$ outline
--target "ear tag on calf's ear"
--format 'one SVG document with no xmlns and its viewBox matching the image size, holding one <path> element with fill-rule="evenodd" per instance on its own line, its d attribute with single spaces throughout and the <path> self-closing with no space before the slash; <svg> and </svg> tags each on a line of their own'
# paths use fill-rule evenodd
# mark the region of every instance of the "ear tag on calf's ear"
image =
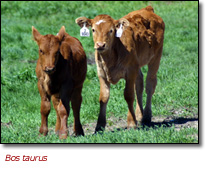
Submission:
<svg viewBox="0 0 215 170">
<path fill-rule="evenodd" d="M 120 24 L 120 28 L 118 29 L 116 33 L 116 37 L 119 37 L 120 38 L 123 32 L 122 25 L 123 24 Z"/>
<path fill-rule="evenodd" d="M 80 36 L 85 37 L 89 37 L 90 36 L 90 32 L 88 28 L 86 27 L 86 23 L 83 24 L 85 25 L 81 28 L 80 32 Z"/>
</svg>

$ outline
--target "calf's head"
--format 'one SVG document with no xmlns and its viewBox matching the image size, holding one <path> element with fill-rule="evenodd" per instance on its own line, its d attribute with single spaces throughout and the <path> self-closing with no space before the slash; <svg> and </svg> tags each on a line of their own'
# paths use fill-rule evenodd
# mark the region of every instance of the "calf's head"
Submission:
<svg viewBox="0 0 215 170">
<path fill-rule="evenodd" d="M 112 19 L 109 15 L 98 15 L 93 19 L 89 19 L 85 17 L 80 17 L 76 19 L 76 23 L 81 27 L 83 27 L 85 24 L 87 28 L 88 27 L 92 27 L 93 36 L 94 44 L 94 49 L 98 51 L 100 53 L 102 53 L 106 51 L 112 47 L 116 35 L 116 31 L 121 27 L 124 31 L 129 25 L 129 21 L 127 19 L 123 18 L 116 20 Z"/>
<path fill-rule="evenodd" d="M 58 62 L 60 51 L 60 45 L 65 35 L 65 28 L 63 25 L 61 28 L 57 36 L 56 36 L 49 34 L 45 35 L 41 35 L 37 29 L 32 26 L 32 32 L 34 40 L 37 42 L 39 49 L 39 53 L 40 63 L 42 67 L 42 70 L 48 74 L 52 74 L 55 71 L 57 62 Z"/>
</svg>

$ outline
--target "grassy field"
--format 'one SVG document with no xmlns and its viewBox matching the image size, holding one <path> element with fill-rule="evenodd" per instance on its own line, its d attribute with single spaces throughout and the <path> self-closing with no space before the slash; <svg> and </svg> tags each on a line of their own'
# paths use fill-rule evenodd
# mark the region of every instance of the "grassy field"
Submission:
<svg viewBox="0 0 215 170">
<path fill-rule="evenodd" d="M 155 119 L 160 117 L 167 118 L 174 120 L 178 118 L 191 120 L 198 119 L 198 2 L 152 2 L 148 1 L 144 2 L 123 2 L 119 1 L 109 2 L 73 2 L 13 2 L 1 2 L 1 143 L 198 143 L 198 128 L 190 126 L 182 126 L 179 130 L 173 122 L 171 126 L 161 123 L 156 126 L 127 130 L 122 127 L 113 131 L 106 130 L 103 134 L 94 135 L 90 134 L 83 137 L 75 137 L 71 136 L 64 140 L 59 140 L 57 135 L 53 131 L 56 119 L 56 114 L 53 107 L 49 117 L 49 124 L 50 132 L 47 137 L 39 137 L 40 117 L 40 98 L 36 83 L 37 81 L 35 72 L 36 62 L 38 55 L 38 48 L 36 43 L 32 39 L 31 28 L 32 24 L 42 34 L 52 34 L 56 35 L 63 24 L 68 33 L 80 40 L 84 48 L 89 59 L 94 58 L 94 53 L 92 36 L 88 38 L 79 36 L 80 27 L 75 24 L 75 18 L 82 16 L 93 18 L 99 14 L 109 14 L 115 19 L 119 19 L 131 11 L 140 9 L 149 5 L 153 6 L 155 13 L 163 18 L 166 27 L 163 54 L 158 75 L 158 82 L 156 90 L 152 100 L 152 112 Z M 88 65 L 88 70 L 82 94 L 83 98 L 83 102 L 81 108 L 81 121 L 84 126 L 94 125 L 97 120 L 99 109 L 99 82 L 97 76 L 95 64 Z M 110 98 L 107 109 L 107 118 L 111 120 L 112 117 L 125 120 L 127 115 L 127 105 L 124 99 L 123 92 L 125 85 L 125 80 L 120 80 L 119 84 L 111 86 Z M 73 115 L 71 110 L 68 124 L 72 127 L 73 121 Z M 147 66 L 142 69 L 146 79 Z M 118 122 L 108 121 L 110 126 Z M 145 106 L 146 95 L 144 92 L 143 100 Z M 86 127 L 83 131 L 87 131 Z"/>
</svg>

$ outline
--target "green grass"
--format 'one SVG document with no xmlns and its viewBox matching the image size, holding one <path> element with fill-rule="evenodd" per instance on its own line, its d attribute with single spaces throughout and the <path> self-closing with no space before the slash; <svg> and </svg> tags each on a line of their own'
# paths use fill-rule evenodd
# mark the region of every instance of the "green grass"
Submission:
<svg viewBox="0 0 215 170">
<path fill-rule="evenodd" d="M 31 29 L 32 24 L 43 34 L 56 34 L 63 24 L 65 26 L 68 33 L 80 40 L 86 52 L 88 57 L 93 56 L 94 51 L 93 47 L 92 32 L 90 38 L 82 37 L 79 36 L 80 27 L 75 22 L 76 18 L 82 16 L 92 18 L 99 14 L 110 14 L 114 19 L 118 19 L 130 12 L 139 9 L 148 5 L 152 5 L 156 13 L 163 18 L 166 27 L 163 54 L 158 75 L 158 82 L 156 90 L 152 100 L 152 106 L 153 116 L 178 116 L 172 110 L 181 110 L 180 117 L 196 117 L 198 114 L 198 2 L 152 2 L 148 1 L 144 2 L 121 2 L 117 1 L 113 2 L 40 2 L 20 2 L 1 2 L 1 121 L 3 124 L 1 127 L 1 142 L 4 143 L 114 143 L 195 143 L 199 141 L 192 136 L 198 134 L 198 129 L 188 128 L 177 131 L 174 126 L 170 127 L 162 127 L 134 130 L 125 130 L 110 132 L 104 132 L 101 136 L 100 134 L 74 138 L 69 136 L 67 140 L 59 140 L 55 134 L 51 133 L 46 137 L 38 137 L 38 132 L 40 124 L 40 98 L 36 83 L 37 81 L 35 72 L 36 62 L 38 55 L 38 48 L 36 43 L 32 40 Z M 82 95 L 83 101 L 81 108 L 81 121 L 83 125 L 98 121 L 97 120 L 99 109 L 99 82 L 97 76 L 95 65 L 88 65 L 87 77 L 85 81 Z M 115 117 L 120 117 L 126 120 L 127 110 L 127 105 L 123 96 L 123 92 L 125 85 L 125 80 L 120 80 L 117 85 L 111 85 L 111 91 L 110 98 L 107 109 L 107 118 L 113 113 Z M 54 129 L 56 118 L 56 114 L 53 107 L 49 117 L 49 127 Z M 72 109 L 69 119 L 69 124 L 73 124 Z M 146 79 L 147 66 L 142 69 Z M 143 98 L 143 102 L 145 106 L 146 95 L 144 92 Z M 10 121 L 11 125 L 5 126 Z"/>
<path fill-rule="evenodd" d="M 175 131 L 174 126 L 172 127 L 168 127 L 162 126 L 158 128 L 150 128 L 135 130 L 134 129 L 126 130 L 120 129 L 122 130 L 116 130 L 112 132 L 105 132 L 102 134 L 94 134 L 86 136 L 76 137 L 71 137 L 64 140 L 61 140 L 55 135 L 53 131 L 50 133 L 52 134 L 45 137 L 43 135 L 42 137 L 37 135 L 37 131 L 36 130 L 30 131 L 33 133 L 24 132 L 20 134 L 21 127 L 16 129 L 11 128 L 8 130 L 4 126 L 2 130 L 3 132 L 2 136 L 3 135 L 8 135 L 4 133 L 11 133 L 16 134 L 10 138 L 10 142 L 13 143 L 49 143 L 54 141 L 56 143 L 195 143 L 196 139 L 192 136 L 193 134 L 198 133 L 197 129 L 191 128 L 187 129 L 183 129 L 179 131 Z"/>
</svg>

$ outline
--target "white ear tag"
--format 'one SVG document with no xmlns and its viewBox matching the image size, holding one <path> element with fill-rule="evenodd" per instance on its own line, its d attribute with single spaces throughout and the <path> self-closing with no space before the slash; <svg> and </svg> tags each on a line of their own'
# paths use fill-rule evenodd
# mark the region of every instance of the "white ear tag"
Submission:
<svg viewBox="0 0 215 170">
<path fill-rule="evenodd" d="M 85 25 L 81 28 L 80 32 L 80 36 L 87 37 L 91 36 L 90 35 L 90 32 L 88 28 L 86 27 L 86 23 L 83 24 Z"/>
<path fill-rule="evenodd" d="M 120 24 L 120 28 L 118 29 L 116 33 L 116 37 L 119 37 L 120 38 L 123 32 L 122 25 L 123 24 Z"/>
</svg>

